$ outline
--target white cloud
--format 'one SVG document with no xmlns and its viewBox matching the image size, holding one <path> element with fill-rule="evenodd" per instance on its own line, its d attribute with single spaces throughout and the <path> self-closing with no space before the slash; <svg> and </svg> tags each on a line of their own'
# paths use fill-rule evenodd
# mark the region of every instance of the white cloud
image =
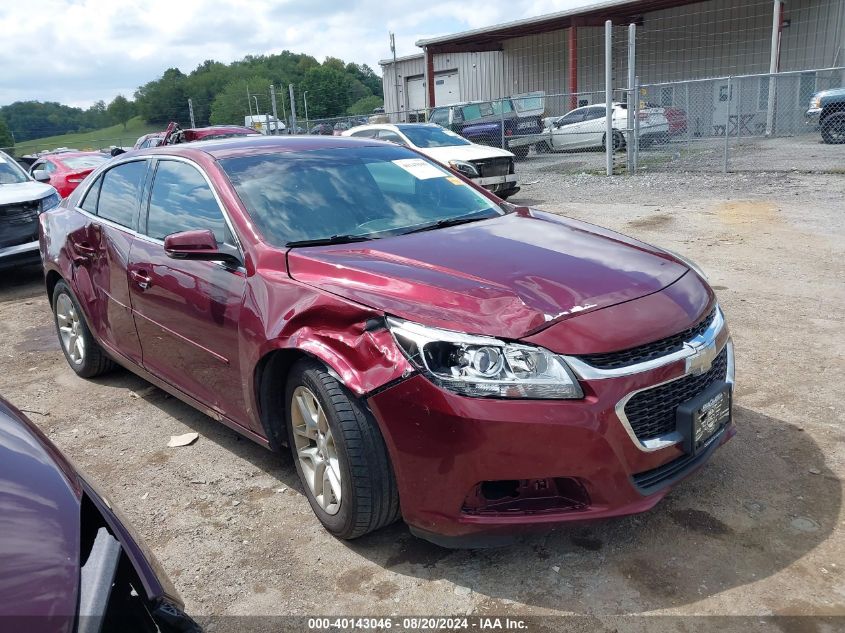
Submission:
<svg viewBox="0 0 845 633">
<path fill-rule="evenodd" d="M 3 76 L 0 85 L 0 106 L 18 100 L 50 100 L 84 107 L 101 98 L 107 102 L 120 93 L 130 97 L 138 86 L 160 76 L 166 68 L 175 66 L 187 73 L 208 58 L 228 63 L 249 54 L 269 54 L 287 50 L 309 54 L 320 60 L 330 56 L 369 65 L 378 72 L 378 60 L 389 56 L 388 31 L 395 31 L 398 56 L 420 52 L 413 43 L 420 38 L 460 31 L 590 4 L 593 0 L 512 0 L 507 3 L 472 0 L 457 3 L 441 0 L 419 3 L 350 0 L 340 3 L 330 0 L 287 0 L 146 0 L 41 0 L 36 7 L 26 2 L 4 2 L 0 10 L 0 33 L 4 34 L 0 57 Z"/>
</svg>

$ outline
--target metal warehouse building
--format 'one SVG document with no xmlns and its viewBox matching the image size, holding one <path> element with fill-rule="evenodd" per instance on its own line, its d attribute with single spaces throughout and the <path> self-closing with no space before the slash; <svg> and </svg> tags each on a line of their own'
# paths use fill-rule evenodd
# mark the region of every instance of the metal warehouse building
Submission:
<svg viewBox="0 0 845 633">
<path fill-rule="evenodd" d="M 551 114 L 562 114 L 569 107 L 604 101 L 604 24 L 607 19 L 614 21 L 613 66 L 614 87 L 626 87 L 627 49 L 627 24 L 637 24 L 636 70 L 642 84 L 786 71 L 821 69 L 845 66 L 845 0 L 705 0 L 662 0 L 616 1 L 416 42 L 424 53 L 382 62 L 386 111 L 398 120 L 415 120 L 411 112 L 462 101 L 493 99 L 536 91 L 569 97 L 546 101 Z M 762 78 L 752 84 L 746 81 L 741 92 L 750 105 L 765 111 L 769 81 Z M 794 87 L 796 103 L 811 96 L 818 87 L 814 72 L 798 75 Z M 666 86 L 655 98 L 663 105 L 671 105 L 678 99 L 673 86 Z"/>
</svg>

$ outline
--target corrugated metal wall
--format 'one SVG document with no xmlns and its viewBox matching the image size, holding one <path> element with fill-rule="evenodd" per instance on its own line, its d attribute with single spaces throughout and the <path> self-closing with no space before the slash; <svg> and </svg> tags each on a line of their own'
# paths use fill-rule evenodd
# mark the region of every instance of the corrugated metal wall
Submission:
<svg viewBox="0 0 845 633">
<path fill-rule="evenodd" d="M 642 84 L 768 72 L 771 42 L 772 0 L 708 0 L 700 3 L 644 14 L 637 38 L 637 72 Z M 568 43 L 566 29 L 543 34 L 509 39 L 503 42 L 503 52 L 434 55 L 435 71 L 459 70 L 462 100 L 485 99 L 537 90 L 552 94 L 567 93 Z M 790 24 L 783 31 L 781 47 L 781 71 L 798 70 L 845 65 L 845 0 L 787 0 L 784 17 Z M 584 96 L 592 103 L 603 101 L 604 75 L 604 27 L 578 27 L 578 74 L 579 92 L 595 92 Z M 614 85 L 621 88 L 627 83 L 627 24 L 614 27 Z M 405 78 L 424 74 L 424 60 L 420 57 L 399 63 L 400 86 L 404 86 Z M 386 110 L 396 110 L 391 65 L 384 67 Z"/>
</svg>

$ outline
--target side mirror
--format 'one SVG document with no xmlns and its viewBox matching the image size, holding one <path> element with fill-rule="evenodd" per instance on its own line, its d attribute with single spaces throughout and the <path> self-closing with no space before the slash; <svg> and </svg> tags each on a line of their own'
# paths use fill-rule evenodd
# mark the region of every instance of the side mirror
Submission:
<svg viewBox="0 0 845 633">
<path fill-rule="evenodd" d="M 49 183 L 50 179 L 50 174 L 46 170 L 38 169 L 33 172 L 33 178 L 37 181 L 44 183 Z"/>
<path fill-rule="evenodd" d="M 207 230 L 194 230 L 175 233 L 164 237 L 164 249 L 167 256 L 174 259 L 209 261 L 220 261 L 232 264 L 240 265 L 241 263 L 238 257 L 232 253 L 221 250 L 212 231 Z"/>
<path fill-rule="evenodd" d="M 127 152 L 120 147 L 115 147 L 110 150 L 110 154 L 113 158 L 114 157 L 118 156 Z"/>
</svg>

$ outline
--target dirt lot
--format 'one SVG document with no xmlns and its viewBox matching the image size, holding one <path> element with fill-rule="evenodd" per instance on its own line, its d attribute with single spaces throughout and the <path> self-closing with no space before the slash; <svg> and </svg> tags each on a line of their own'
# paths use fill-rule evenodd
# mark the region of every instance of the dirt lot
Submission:
<svg viewBox="0 0 845 633">
<path fill-rule="evenodd" d="M 842 386 L 845 382 L 845 265 L 845 177 L 796 174 L 650 175 L 635 179 L 564 175 L 566 155 L 522 163 L 520 176 L 526 185 L 516 201 L 602 224 L 689 255 L 703 266 L 717 290 L 737 346 L 736 436 L 698 475 L 678 486 L 664 502 L 647 514 L 598 524 L 569 527 L 498 550 L 449 551 L 413 538 L 402 523 L 351 543 L 338 542 L 321 529 L 303 496 L 290 459 L 270 453 L 123 370 L 91 382 L 75 377 L 60 353 L 38 270 L 9 271 L 0 277 L 0 393 L 20 407 L 119 504 L 165 566 L 186 601 L 188 611 L 199 616 L 249 614 L 412 614 L 585 615 L 597 617 L 630 614 L 845 615 L 845 537 L 841 479 L 845 473 Z M 831 623 L 780 621 L 771 624 L 789 631 L 833 630 Z M 201 438 L 191 447 L 166 448 L 170 435 L 197 430 Z M 692 624 L 661 618 L 648 629 L 696 630 Z M 593 630 L 599 623 L 587 619 L 584 630 Z M 211 628 L 224 631 L 226 621 L 216 621 Z M 757 619 L 734 626 L 749 630 Z"/>
</svg>

